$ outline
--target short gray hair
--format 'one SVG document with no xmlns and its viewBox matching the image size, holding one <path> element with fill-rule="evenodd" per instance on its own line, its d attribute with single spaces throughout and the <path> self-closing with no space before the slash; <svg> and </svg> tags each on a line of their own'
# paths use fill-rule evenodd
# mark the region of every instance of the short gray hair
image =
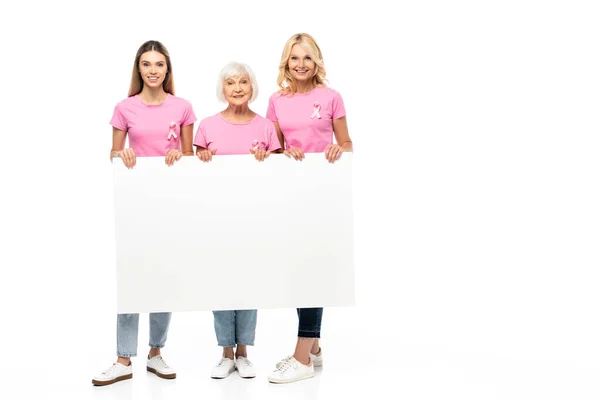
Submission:
<svg viewBox="0 0 600 400">
<path fill-rule="evenodd" d="M 251 83 L 252 93 L 249 102 L 255 100 L 258 95 L 258 86 L 256 78 L 251 68 L 246 64 L 238 62 L 229 62 L 221 71 L 219 75 L 216 89 L 217 99 L 221 102 L 227 102 L 223 89 L 223 84 L 230 78 L 248 77 Z"/>
</svg>

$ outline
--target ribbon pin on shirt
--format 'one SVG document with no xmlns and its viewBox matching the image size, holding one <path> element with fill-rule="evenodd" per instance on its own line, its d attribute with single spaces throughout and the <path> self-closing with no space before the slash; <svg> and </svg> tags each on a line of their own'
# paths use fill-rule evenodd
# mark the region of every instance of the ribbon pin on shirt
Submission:
<svg viewBox="0 0 600 400">
<path fill-rule="evenodd" d="M 256 151 L 256 150 L 260 149 L 262 150 L 266 150 L 266 147 L 264 143 L 260 142 L 259 141 L 255 139 L 252 143 L 252 149 Z"/>
<path fill-rule="evenodd" d="M 170 137 L 177 138 L 177 135 L 175 131 L 176 125 L 176 123 L 175 122 L 171 122 L 169 131 L 168 140 L 172 139 Z"/>
<path fill-rule="evenodd" d="M 312 120 L 315 116 L 319 119 L 321 119 L 319 112 L 321 108 L 320 104 L 317 102 L 316 101 L 313 105 L 313 113 L 310 117 Z"/>
</svg>

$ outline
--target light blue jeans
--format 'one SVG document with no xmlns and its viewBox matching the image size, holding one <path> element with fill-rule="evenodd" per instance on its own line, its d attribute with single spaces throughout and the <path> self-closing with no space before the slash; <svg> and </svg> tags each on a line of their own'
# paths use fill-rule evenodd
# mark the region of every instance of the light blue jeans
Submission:
<svg viewBox="0 0 600 400">
<path fill-rule="evenodd" d="M 257 318 L 257 310 L 234 310 L 232 311 L 213 311 L 215 332 L 219 346 L 236 348 L 236 344 L 254 346 L 255 333 Z"/>
<path fill-rule="evenodd" d="M 121 357 L 133 357 L 137 355 L 137 349 L 139 322 L 139 314 L 117 314 L 117 355 Z M 150 327 L 149 332 L 149 346 L 153 348 L 160 348 L 164 347 L 167 337 L 168 330 L 171 318 L 171 312 L 163 313 L 150 313 L 149 316 Z"/>
</svg>

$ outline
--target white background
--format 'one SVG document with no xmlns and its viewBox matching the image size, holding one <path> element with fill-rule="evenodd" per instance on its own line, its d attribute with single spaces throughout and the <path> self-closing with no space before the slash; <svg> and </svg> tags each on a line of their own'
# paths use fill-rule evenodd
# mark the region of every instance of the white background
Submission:
<svg viewBox="0 0 600 400">
<path fill-rule="evenodd" d="M 326 398 L 384 390 L 397 399 L 597 399 L 600 395 L 600 338 L 598 277 L 599 256 L 598 119 L 600 85 L 599 16 L 592 1 L 319 2 L 239 1 L 217 2 L 34 2 L 4 4 L 0 13 L 2 97 L 2 260 L 1 390 L 47 398 L 218 398 Z M 133 59 L 139 45 L 150 38 L 163 41 L 172 54 L 177 94 L 191 101 L 199 119 L 219 111 L 213 84 L 221 67 L 232 58 L 247 62 L 255 70 L 261 90 L 253 108 L 264 115 L 269 94 L 276 89 L 277 67 L 284 43 L 294 32 L 311 32 L 323 49 L 330 85 L 342 92 L 355 149 L 354 172 L 356 307 L 325 310 L 323 330 L 326 365 L 317 380 L 285 386 L 268 385 L 265 376 L 274 362 L 293 350 L 296 320 L 293 310 L 260 311 L 256 346 L 251 350 L 260 375 L 247 384 L 236 376 L 216 383 L 207 377 L 218 357 L 210 313 L 175 314 L 165 356 L 179 370 L 177 382 L 164 383 L 144 374 L 142 356 L 135 360 L 134 380 L 105 389 L 91 388 L 90 379 L 114 360 L 115 261 L 109 124 L 114 105 L 126 96 Z M 147 316 L 141 316 L 140 355 L 146 352 Z M 252 290 L 229 276 L 223 290 Z"/>
</svg>

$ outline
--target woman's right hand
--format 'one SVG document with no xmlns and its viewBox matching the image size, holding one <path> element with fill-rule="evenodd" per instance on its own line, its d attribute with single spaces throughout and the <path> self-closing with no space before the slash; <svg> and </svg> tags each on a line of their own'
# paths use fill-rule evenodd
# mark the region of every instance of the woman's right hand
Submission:
<svg viewBox="0 0 600 400">
<path fill-rule="evenodd" d="M 199 159 L 204 162 L 208 162 L 212 160 L 212 156 L 216 153 L 217 149 L 204 149 L 200 150 L 197 150 L 196 154 Z"/>
<path fill-rule="evenodd" d="M 113 150 L 111 159 L 115 157 L 118 157 L 122 159 L 126 167 L 130 169 L 134 167 L 136 164 L 136 156 L 134 151 L 132 148 L 128 148 L 120 151 L 114 151 Z"/>
<path fill-rule="evenodd" d="M 284 151 L 284 153 L 288 158 L 292 157 L 296 160 L 300 160 L 304 159 L 304 154 L 301 149 L 294 147 L 290 147 Z"/>
</svg>

